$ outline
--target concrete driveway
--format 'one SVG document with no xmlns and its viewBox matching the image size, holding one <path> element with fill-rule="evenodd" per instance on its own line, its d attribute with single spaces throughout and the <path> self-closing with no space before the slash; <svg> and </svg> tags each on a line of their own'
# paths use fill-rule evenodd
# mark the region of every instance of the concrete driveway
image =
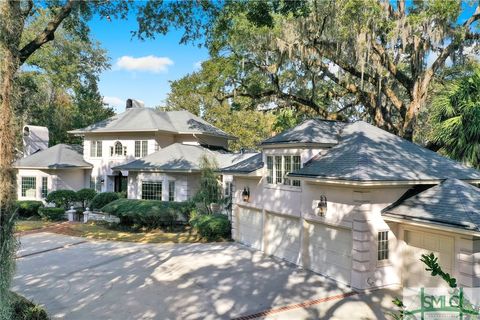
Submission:
<svg viewBox="0 0 480 320">
<path fill-rule="evenodd" d="M 369 294 L 360 294 L 333 281 L 285 262 L 265 256 L 259 252 L 235 243 L 201 244 L 141 244 L 106 241 L 92 241 L 80 238 L 47 233 L 38 233 L 21 237 L 22 248 L 18 253 L 17 270 L 13 290 L 45 306 L 53 319 L 226 319 L 237 318 L 250 319 L 257 318 L 280 319 L 380 319 L 387 310 L 381 306 L 391 307 L 391 292 L 379 291 Z"/>
</svg>

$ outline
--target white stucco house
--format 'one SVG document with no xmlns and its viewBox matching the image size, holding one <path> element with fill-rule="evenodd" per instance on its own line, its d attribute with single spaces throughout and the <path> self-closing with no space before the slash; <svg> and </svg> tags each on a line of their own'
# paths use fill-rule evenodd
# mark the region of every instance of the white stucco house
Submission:
<svg viewBox="0 0 480 320">
<path fill-rule="evenodd" d="M 262 153 L 222 170 L 224 174 L 233 175 L 233 239 L 251 247 L 314 271 L 361 290 L 393 286 L 419 286 L 439 284 L 438 280 L 428 275 L 419 259 L 422 253 L 435 252 L 444 270 L 457 278 L 459 285 L 469 287 L 480 286 L 480 191 L 476 186 L 480 181 L 480 172 L 448 159 L 364 122 L 346 123 L 333 121 L 309 120 L 296 127 L 262 142 Z"/>
<path fill-rule="evenodd" d="M 220 166 L 230 166 L 253 155 L 247 153 L 235 154 L 228 151 L 228 141 L 235 138 L 208 123 L 202 119 L 186 111 L 178 111 L 164 112 L 145 107 L 129 99 L 125 111 L 106 120 L 68 133 L 83 137 L 83 146 L 57 145 L 34 153 L 20 159 L 14 164 L 17 169 L 18 200 L 43 200 L 48 192 L 60 189 L 68 189 L 77 190 L 90 187 L 100 192 L 111 191 L 127 193 L 130 199 L 151 199 L 169 201 L 184 201 L 193 196 L 198 188 L 200 173 L 200 158 L 204 155 L 215 159 Z"/>
</svg>

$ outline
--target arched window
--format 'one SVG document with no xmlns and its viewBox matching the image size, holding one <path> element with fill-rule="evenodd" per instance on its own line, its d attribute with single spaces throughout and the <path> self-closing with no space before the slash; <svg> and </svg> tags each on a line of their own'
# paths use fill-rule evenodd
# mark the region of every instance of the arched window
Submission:
<svg viewBox="0 0 480 320">
<path fill-rule="evenodd" d="M 114 146 L 114 154 L 118 156 L 122 156 L 123 154 L 123 147 L 121 142 L 117 141 Z"/>
</svg>

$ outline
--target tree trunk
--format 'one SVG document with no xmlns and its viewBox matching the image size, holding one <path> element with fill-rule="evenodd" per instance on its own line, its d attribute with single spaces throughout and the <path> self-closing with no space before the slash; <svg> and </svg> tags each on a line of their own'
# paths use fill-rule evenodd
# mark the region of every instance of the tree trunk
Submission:
<svg viewBox="0 0 480 320">
<path fill-rule="evenodd" d="M 23 18 L 21 14 L 20 1 L 1 1 L 0 8 L 0 55 L 1 59 L 0 64 L 0 306 L 0 319 L 10 319 L 9 312 L 9 289 L 14 269 L 14 257 L 16 246 L 16 242 L 13 234 L 15 210 L 14 206 L 16 185 L 15 172 L 12 166 L 14 160 L 15 140 L 12 105 L 13 93 L 13 80 L 19 65 L 18 54 L 18 48 L 23 25 Z"/>
</svg>

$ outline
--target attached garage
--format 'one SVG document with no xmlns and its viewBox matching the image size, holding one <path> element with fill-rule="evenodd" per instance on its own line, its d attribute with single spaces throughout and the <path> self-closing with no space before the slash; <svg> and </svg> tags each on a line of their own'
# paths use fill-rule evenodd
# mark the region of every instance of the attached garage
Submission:
<svg viewBox="0 0 480 320">
<path fill-rule="evenodd" d="M 318 223 L 308 223 L 308 231 L 306 235 L 307 253 L 308 268 L 316 272 L 330 277 L 338 281 L 345 283 L 350 283 L 351 276 L 352 256 L 352 230 L 334 227 Z"/>
<path fill-rule="evenodd" d="M 256 249 L 261 250 L 262 243 L 263 237 L 263 225 L 262 212 L 258 210 L 243 207 L 239 207 L 237 216 L 238 230 L 238 241 L 251 247 Z"/>
<path fill-rule="evenodd" d="M 433 233 L 428 231 L 404 230 L 405 248 L 403 252 L 403 264 L 402 273 L 403 285 L 406 287 L 423 287 L 442 285 L 446 284 L 438 277 L 433 277 L 425 270 L 425 266 L 420 260 L 422 254 L 428 254 L 433 252 L 438 258 L 443 271 L 453 275 L 454 255 L 454 238 L 449 236 Z"/>
<path fill-rule="evenodd" d="M 269 213 L 267 214 L 266 231 L 266 253 L 286 260 L 297 264 L 300 251 L 300 234 L 301 226 L 300 219 L 298 218 L 282 216 Z"/>
</svg>

